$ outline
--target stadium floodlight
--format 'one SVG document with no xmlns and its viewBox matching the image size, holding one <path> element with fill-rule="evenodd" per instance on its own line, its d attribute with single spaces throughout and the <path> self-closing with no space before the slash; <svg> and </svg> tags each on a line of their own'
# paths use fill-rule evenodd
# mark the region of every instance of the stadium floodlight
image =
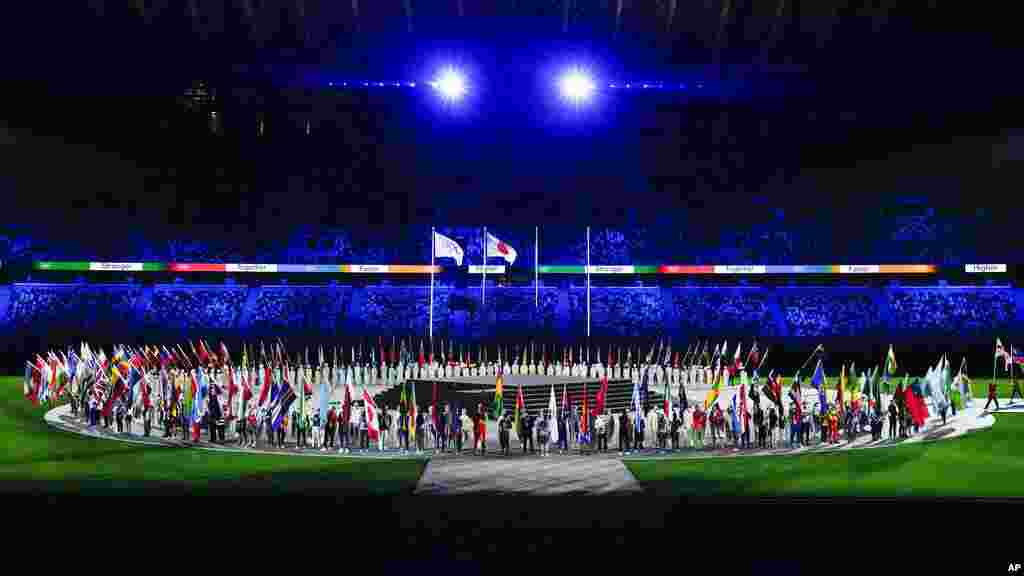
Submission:
<svg viewBox="0 0 1024 576">
<path fill-rule="evenodd" d="M 563 97 L 577 104 L 590 98 L 596 87 L 594 81 L 586 74 L 578 70 L 573 70 L 563 75 L 559 83 L 560 89 Z"/>
<path fill-rule="evenodd" d="M 465 94 L 467 90 L 465 79 L 460 73 L 453 69 L 445 69 L 439 77 L 439 78 L 432 82 L 431 86 L 438 90 L 445 100 L 453 101 L 461 99 Z"/>
</svg>

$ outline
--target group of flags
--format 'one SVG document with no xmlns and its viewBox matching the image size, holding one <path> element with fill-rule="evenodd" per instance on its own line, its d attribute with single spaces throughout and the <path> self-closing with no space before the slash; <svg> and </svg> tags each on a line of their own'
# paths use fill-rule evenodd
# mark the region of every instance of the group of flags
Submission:
<svg viewBox="0 0 1024 576">
<path fill-rule="evenodd" d="M 248 346 L 243 347 L 240 364 L 233 363 L 225 343 L 215 349 L 201 340 L 188 344 L 189 353 L 180 345 L 169 348 L 148 346 L 137 349 L 126 346 L 115 346 L 110 358 L 102 349 L 95 351 L 84 341 L 79 350 L 51 351 L 25 364 L 24 393 L 27 399 L 37 404 L 73 396 L 84 406 L 91 402 L 108 418 L 119 402 L 125 402 L 129 409 L 151 409 L 158 398 L 164 402 L 165 407 L 184 417 L 183 421 L 192 431 L 193 438 L 197 438 L 201 420 L 207 413 L 230 420 L 251 413 L 249 403 L 256 400 L 251 409 L 264 411 L 272 428 L 280 428 L 295 404 L 313 396 L 314 383 L 319 382 L 321 414 L 327 415 L 329 392 L 344 385 L 343 420 L 348 421 L 353 403 L 356 399 L 352 366 L 343 369 L 335 350 L 335 364 L 329 366 L 322 348 L 318 365 L 310 366 L 307 352 L 305 369 L 299 367 L 299 358 L 291 363 L 279 340 L 269 353 L 261 343 L 258 358 Z M 362 399 L 367 408 L 370 437 L 377 438 L 376 406 L 364 383 Z M 234 414 L 235 401 L 241 393 L 241 414 Z M 415 418 L 415 390 L 410 405 Z M 169 371 L 179 369 L 176 379 Z M 254 389 L 259 387 L 259 397 L 255 398 Z"/>
<path fill-rule="evenodd" d="M 435 258 L 443 257 L 455 259 L 457 266 L 462 266 L 464 255 L 464 249 L 454 240 L 435 231 L 433 231 L 433 254 Z M 486 258 L 502 258 L 510 265 L 514 263 L 517 257 L 515 249 L 488 232 L 486 236 Z"/>
</svg>

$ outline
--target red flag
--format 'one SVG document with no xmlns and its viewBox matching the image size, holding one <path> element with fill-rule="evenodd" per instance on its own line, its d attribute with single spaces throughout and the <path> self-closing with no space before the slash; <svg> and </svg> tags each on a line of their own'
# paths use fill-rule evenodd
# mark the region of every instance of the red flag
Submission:
<svg viewBox="0 0 1024 576">
<path fill-rule="evenodd" d="M 228 402 L 229 416 L 233 416 L 232 412 L 233 400 L 238 391 L 234 376 L 234 372 L 229 363 L 227 366 L 228 388 Z"/>
<path fill-rule="evenodd" d="M 747 400 L 745 384 L 741 384 L 740 390 L 741 404 L 741 414 L 739 415 L 743 424 L 744 431 L 748 425 L 746 420 L 747 408 Z"/>
<path fill-rule="evenodd" d="M 597 396 L 596 403 L 596 413 L 599 415 L 603 414 L 605 405 L 608 386 L 608 381 L 606 376 L 602 378 L 601 385 Z"/>
<path fill-rule="evenodd" d="M 421 340 L 420 348 L 419 350 L 418 365 L 421 370 L 424 364 L 424 354 L 423 341 Z"/>
<path fill-rule="evenodd" d="M 368 424 L 368 436 L 371 441 L 377 441 L 379 432 L 378 424 L 377 407 L 372 397 L 364 387 L 363 395 L 363 399 L 366 411 L 366 415 Z"/>
<path fill-rule="evenodd" d="M 242 385 L 243 391 L 243 401 L 246 402 L 252 398 L 252 374 L 246 373 L 243 377 L 243 381 Z"/>
<path fill-rule="evenodd" d="M 349 423 L 351 419 L 351 407 L 353 399 L 352 396 L 352 386 L 345 386 L 345 398 L 343 406 L 343 415 L 342 419 L 345 424 Z"/>
<path fill-rule="evenodd" d="M 33 374 L 33 389 L 31 392 L 31 399 L 34 405 L 38 405 L 39 392 L 42 384 L 42 373 L 45 368 L 45 364 L 42 358 L 37 355 L 37 364 L 36 369 Z"/>
<path fill-rule="evenodd" d="M 438 390 L 438 383 L 435 381 L 433 384 L 433 395 L 432 399 L 433 411 L 433 422 L 436 428 L 440 427 L 439 419 L 438 404 L 439 399 Z"/>
<path fill-rule="evenodd" d="M 261 389 L 261 395 L 258 404 L 262 407 L 265 403 L 267 399 L 269 390 L 270 390 L 272 383 L 272 375 L 270 366 L 268 365 L 264 367 L 264 377 Z"/>
<path fill-rule="evenodd" d="M 675 351 L 673 357 L 673 363 L 672 361 L 673 368 L 677 368 L 678 367 L 679 353 L 678 351 Z"/>
</svg>

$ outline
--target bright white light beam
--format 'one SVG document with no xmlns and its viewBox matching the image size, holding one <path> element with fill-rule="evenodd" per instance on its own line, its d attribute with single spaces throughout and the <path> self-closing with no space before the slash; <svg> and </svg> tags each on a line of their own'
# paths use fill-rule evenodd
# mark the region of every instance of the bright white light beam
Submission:
<svg viewBox="0 0 1024 576">
<path fill-rule="evenodd" d="M 575 103 L 579 103 L 589 99 L 595 90 L 596 86 L 593 80 L 583 72 L 574 70 L 567 73 L 562 77 L 559 84 L 561 91 L 563 97 Z"/>
<path fill-rule="evenodd" d="M 448 69 L 442 73 L 438 79 L 431 83 L 432 87 L 439 91 L 446 100 L 459 100 L 467 91 L 465 80 L 456 70 Z"/>
</svg>

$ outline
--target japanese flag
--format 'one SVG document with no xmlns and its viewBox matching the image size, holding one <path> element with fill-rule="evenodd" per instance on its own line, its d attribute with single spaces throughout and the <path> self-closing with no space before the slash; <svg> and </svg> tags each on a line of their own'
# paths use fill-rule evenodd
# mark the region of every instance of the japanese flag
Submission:
<svg viewBox="0 0 1024 576">
<path fill-rule="evenodd" d="M 503 258 L 509 265 L 513 264 L 517 257 L 517 253 L 513 248 L 489 233 L 487 235 L 487 256 Z"/>
</svg>

